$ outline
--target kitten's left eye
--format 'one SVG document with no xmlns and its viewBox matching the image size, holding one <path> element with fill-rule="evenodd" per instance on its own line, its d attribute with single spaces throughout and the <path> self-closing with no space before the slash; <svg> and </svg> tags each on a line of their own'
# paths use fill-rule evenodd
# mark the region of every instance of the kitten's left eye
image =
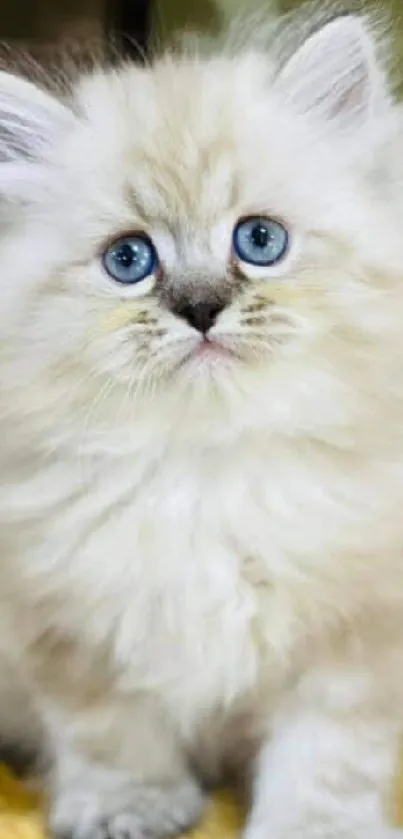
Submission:
<svg viewBox="0 0 403 839">
<path fill-rule="evenodd" d="M 252 217 L 241 220 L 236 226 L 233 235 L 233 247 L 238 258 L 245 263 L 260 267 L 272 266 L 281 260 L 285 255 L 288 249 L 289 237 L 288 232 L 282 224 L 275 220 L 263 217 Z"/>
<path fill-rule="evenodd" d="M 144 280 L 157 271 L 159 264 L 158 254 L 151 240 L 144 234 L 137 234 L 120 238 L 107 248 L 103 255 L 103 265 L 109 276 L 117 282 L 123 284 L 135 284 Z"/>
</svg>

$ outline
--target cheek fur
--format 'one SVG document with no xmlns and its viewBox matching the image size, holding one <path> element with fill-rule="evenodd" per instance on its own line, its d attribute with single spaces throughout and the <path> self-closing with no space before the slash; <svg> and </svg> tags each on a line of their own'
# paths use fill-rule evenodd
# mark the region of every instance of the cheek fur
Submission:
<svg viewBox="0 0 403 839">
<path fill-rule="evenodd" d="M 273 346 L 278 344 L 295 334 L 297 325 L 295 316 L 300 298 L 300 292 L 292 288 L 283 289 L 276 287 L 274 283 L 259 283 L 257 288 L 251 289 L 245 294 L 239 305 L 237 315 L 240 339 L 248 339 L 252 344 L 254 337 L 259 343 L 260 347 L 263 351 L 262 339 L 268 348 L 273 338 Z"/>
<path fill-rule="evenodd" d="M 135 326 L 136 324 L 143 327 L 152 327 L 157 325 L 158 321 L 157 315 L 149 310 L 143 300 L 139 301 L 134 301 L 126 301 L 113 309 L 101 317 L 97 329 L 98 335 L 106 335 L 120 330 L 131 325 Z"/>
<path fill-rule="evenodd" d="M 118 306 L 111 311 L 101 317 L 96 330 L 99 335 L 107 335 L 127 326 L 131 323 L 135 314 L 135 307 L 134 307 L 127 303 Z"/>
</svg>

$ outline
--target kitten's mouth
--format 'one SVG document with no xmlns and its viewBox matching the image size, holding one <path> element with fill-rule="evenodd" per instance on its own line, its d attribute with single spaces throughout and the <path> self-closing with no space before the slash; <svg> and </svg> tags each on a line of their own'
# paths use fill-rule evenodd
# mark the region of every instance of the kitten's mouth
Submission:
<svg viewBox="0 0 403 839">
<path fill-rule="evenodd" d="M 210 363 L 215 364 L 220 361 L 229 361 L 237 358 L 237 353 L 232 349 L 226 346 L 215 338 L 203 337 L 181 360 L 178 366 L 180 369 L 193 362 L 209 365 Z"/>
<path fill-rule="evenodd" d="M 205 337 L 200 342 L 193 352 L 195 358 L 221 357 L 226 358 L 234 357 L 234 352 L 232 351 L 217 340 Z"/>
</svg>

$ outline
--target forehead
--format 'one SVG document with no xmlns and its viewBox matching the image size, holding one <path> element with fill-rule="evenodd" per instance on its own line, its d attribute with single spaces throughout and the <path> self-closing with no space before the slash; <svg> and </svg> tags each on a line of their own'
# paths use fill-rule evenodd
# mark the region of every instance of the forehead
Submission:
<svg viewBox="0 0 403 839">
<path fill-rule="evenodd" d="M 76 194 L 84 196 L 89 211 L 109 219 L 116 215 L 119 227 L 139 221 L 149 227 L 159 224 L 190 230 L 210 229 L 225 218 L 260 211 L 280 216 L 305 215 L 308 200 L 321 218 L 332 187 L 313 192 L 313 186 L 333 178 L 334 156 L 329 157 L 327 148 L 303 120 L 299 120 L 277 99 L 270 83 L 270 69 L 264 57 L 247 55 L 235 60 L 223 58 L 200 61 L 164 59 L 150 69 L 128 68 L 87 80 L 78 93 L 79 108 L 84 118 L 65 149 L 69 174 L 75 182 Z"/>
</svg>

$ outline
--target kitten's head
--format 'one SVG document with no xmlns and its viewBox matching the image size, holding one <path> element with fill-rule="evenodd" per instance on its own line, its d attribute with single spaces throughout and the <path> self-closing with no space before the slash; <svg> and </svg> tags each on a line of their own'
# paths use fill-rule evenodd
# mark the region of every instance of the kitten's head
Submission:
<svg viewBox="0 0 403 839">
<path fill-rule="evenodd" d="M 359 17 L 345 15 L 313 31 L 287 56 L 273 43 L 271 51 L 247 47 L 236 55 L 166 57 L 145 69 L 129 66 L 83 79 L 63 101 L 8 73 L 0 76 L 0 169 L 3 307 L 2 326 L 9 373 L 24 391 L 31 383 L 39 394 L 73 394 L 82 405 L 98 401 L 103 418 L 121 411 L 126 421 L 145 412 L 166 422 L 186 411 L 193 429 L 203 422 L 281 428 L 289 431 L 325 429 L 352 421 L 359 399 L 370 396 L 389 337 L 397 330 L 400 268 L 403 253 L 390 159 L 394 149 L 395 117 L 369 28 Z"/>
</svg>

